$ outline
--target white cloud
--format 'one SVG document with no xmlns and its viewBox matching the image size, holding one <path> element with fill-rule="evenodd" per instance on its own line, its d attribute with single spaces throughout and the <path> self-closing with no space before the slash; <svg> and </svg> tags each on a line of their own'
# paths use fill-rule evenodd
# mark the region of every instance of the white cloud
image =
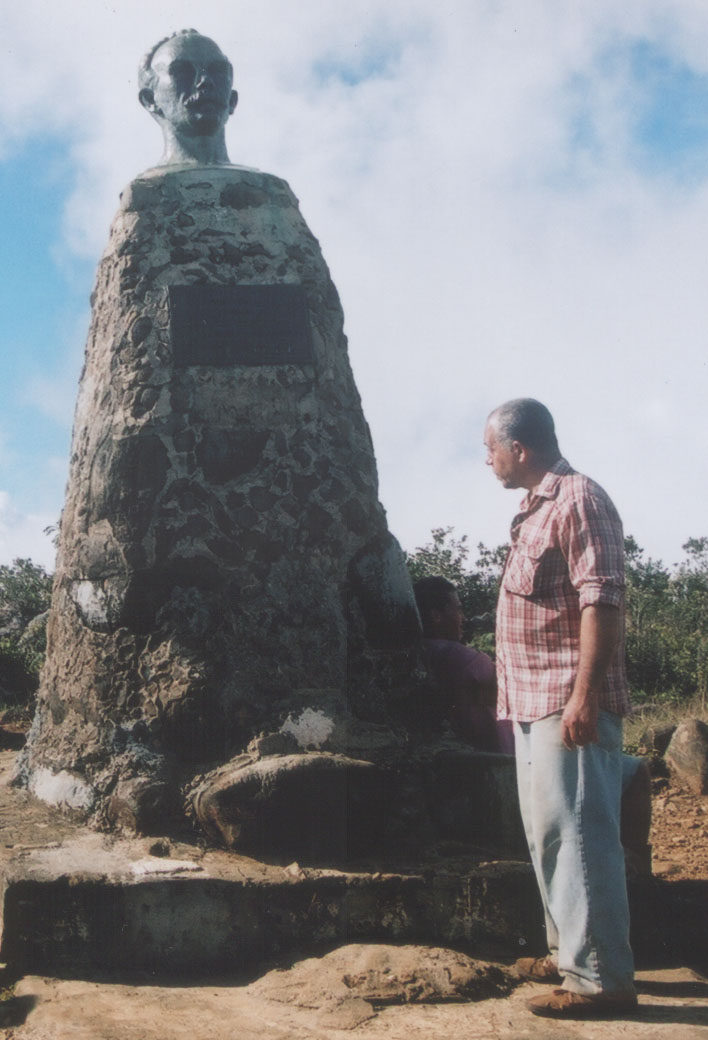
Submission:
<svg viewBox="0 0 708 1040">
<path fill-rule="evenodd" d="M 9 494 L 5 491 L 0 491 L 0 562 L 9 563 L 18 558 L 30 558 L 50 571 L 54 569 L 55 550 L 50 537 L 44 533 L 45 529 L 56 522 L 56 517 L 24 513 L 18 510 L 14 505 Z"/>
</svg>

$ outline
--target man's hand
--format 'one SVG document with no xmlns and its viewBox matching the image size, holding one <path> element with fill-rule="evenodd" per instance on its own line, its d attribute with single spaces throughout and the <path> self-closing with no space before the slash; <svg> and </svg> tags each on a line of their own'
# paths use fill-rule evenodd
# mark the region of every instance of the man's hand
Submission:
<svg viewBox="0 0 708 1040">
<path fill-rule="evenodd" d="M 598 742 L 597 725 L 599 712 L 598 697 L 593 691 L 587 691 L 586 693 L 578 692 L 576 683 L 576 689 L 566 705 L 562 715 L 562 738 L 566 748 L 571 749 Z"/>
<path fill-rule="evenodd" d="M 618 609 L 609 605 L 598 604 L 585 607 L 581 613 L 580 634 L 579 667 L 573 691 L 562 714 L 562 736 L 565 746 L 570 749 L 597 742 L 597 724 L 599 712 L 599 690 L 616 648 L 620 630 L 620 617 Z"/>
</svg>

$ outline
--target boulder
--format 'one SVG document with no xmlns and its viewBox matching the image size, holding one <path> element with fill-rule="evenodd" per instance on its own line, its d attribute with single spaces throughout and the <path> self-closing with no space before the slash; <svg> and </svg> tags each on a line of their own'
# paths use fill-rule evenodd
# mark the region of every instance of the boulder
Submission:
<svg viewBox="0 0 708 1040">
<path fill-rule="evenodd" d="M 106 806 L 106 817 L 111 826 L 118 830 L 139 835 L 148 835 L 159 834 L 164 827 L 165 819 L 174 816 L 174 801 L 171 785 L 164 779 L 157 779 L 151 776 L 143 776 L 119 781 Z"/>
<path fill-rule="evenodd" d="M 703 795 L 708 794 L 708 724 L 691 717 L 680 723 L 675 732 L 665 753 L 665 759 L 673 776 L 680 782 L 696 794 Z"/>
<path fill-rule="evenodd" d="M 655 752 L 662 756 L 666 751 L 676 730 L 676 725 L 649 725 L 641 734 L 638 741 L 640 749 L 646 752 Z"/>
<path fill-rule="evenodd" d="M 267 756 L 256 760 L 252 755 L 241 755 L 206 776 L 191 796 L 191 804 L 198 823 L 208 837 L 226 847 L 249 853 L 282 855 L 313 861 L 325 858 L 343 859 L 366 852 L 379 837 L 387 812 L 386 791 L 380 773 L 372 763 L 336 754 L 312 753 Z"/>
</svg>

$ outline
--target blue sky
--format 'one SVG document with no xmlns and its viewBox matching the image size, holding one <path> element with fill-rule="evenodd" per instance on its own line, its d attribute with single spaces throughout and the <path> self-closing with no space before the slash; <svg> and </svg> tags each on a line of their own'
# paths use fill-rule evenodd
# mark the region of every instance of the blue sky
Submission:
<svg viewBox="0 0 708 1040">
<path fill-rule="evenodd" d="M 669 173 L 678 181 L 700 182 L 705 180 L 708 163 L 708 75 L 692 68 L 662 51 L 658 43 L 642 41 L 630 47 L 631 81 L 639 102 L 633 128 L 638 163 L 650 173 Z"/>
<path fill-rule="evenodd" d="M 0 211 L 5 247 L 0 255 L 0 311 L 3 317 L 0 333 L 0 382 L 3 408 L 0 423 L 0 487 L 12 496 L 14 538 L 20 534 L 14 511 L 32 517 L 27 552 L 33 552 L 38 526 L 57 522 L 63 497 L 70 440 L 71 415 L 53 393 L 70 379 L 75 386 L 80 367 L 81 347 L 74 340 L 78 316 L 86 312 L 92 267 L 87 261 L 62 254 L 61 233 L 64 206 L 72 185 L 72 171 L 60 141 L 28 142 L 0 163 Z M 49 539 L 40 543 L 47 564 L 52 559 Z M 19 539 L 15 551 L 25 552 Z"/>
<path fill-rule="evenodd" d="M 135 68 L 142 52 L 167 32 L 192 24 L 218 41 L 234 63 L 241 100 L 228 132 L 231 159 L 286 176 L 322 245 L 344 304 L 354 370 L 375 441 L 383 500 L 393 530 L 408 550 L 425 541 L 432 526 L 447 526 L 492 545 L 504 540 L 517 499 L 497 486 L 482 463 L 483 418 L 500 400 L 535 395 L 552 407 L 567 457 L 607 487 L 640 545 L 669 564 L 680 558 L 684 540 L 708 533 L 708 496 L 705 479 L 708 330 L 708 10 L 688 0 L 577 5 L 548 0 L 449 0 L 433 7 L 422 0 L 352 1 L 345 9 L 316 0 L 293 6 L 273 0 L 235 12 L 229 3 L 205 0 L 197 16 L 191 3 L 29 1 L 2 13 L 4 59 L 0 66 L 0 205 L 4 246 L 0 254 L 0 563 L 25 554 L 51 566 L 53 549 L 41 529 L 59 518 L 67 469 L 72 418 L 94 272 L 122 186 L 160 157 L 159 132 L 136 102 Z"/>
</svg>

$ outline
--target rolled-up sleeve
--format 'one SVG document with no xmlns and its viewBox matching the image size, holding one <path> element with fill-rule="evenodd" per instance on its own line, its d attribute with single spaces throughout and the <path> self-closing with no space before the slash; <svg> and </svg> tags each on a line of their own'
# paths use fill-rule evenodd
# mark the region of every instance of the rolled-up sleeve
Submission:
<svg viewBox="0 0 708 1040">
<path fill-rule="evenodd" d="M 589 605 L 606 605 L 622 607 L 625 585 L 624 556 L 624 541 L 621 521 L 611 501 L 604 495 L 588 490 L 585 494 L 576 499 L 566 515 L 562 535 L 570 580 L 578 595 L 580 610 Z"/>
</svg>

